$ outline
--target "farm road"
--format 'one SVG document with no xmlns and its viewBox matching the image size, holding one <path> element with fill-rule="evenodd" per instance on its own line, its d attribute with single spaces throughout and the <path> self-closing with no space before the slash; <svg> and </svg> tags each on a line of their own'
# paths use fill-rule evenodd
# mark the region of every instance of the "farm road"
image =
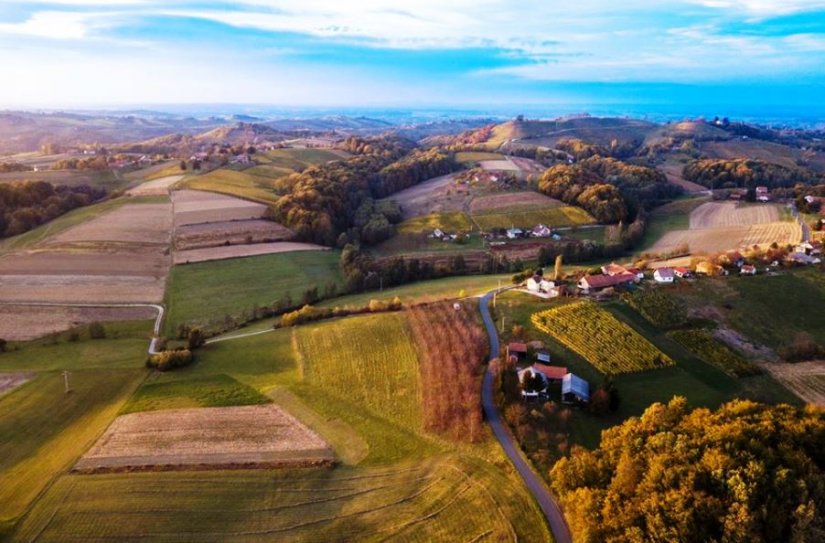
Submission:
<svg viewBox="0 0 825 543">
<path fill-rule="evenodd" d="M 568 527 L 559 506 L 544 484 L 527 463 L 521 454 L 518 447 L 509 431 L 505 427 L 501 416 L 495 404 L 493 390 L 494 375 L 492 368 L 489 364 L 483 379 L 482 392 L 482 404 L 485 415 L 496 437 L 515 468 L 522 478 L 543 512 L 549 524 L 556 543 L 572 543 Z M 481 299 L 480 306 L 482 318 L 489 337 L 491 357 L 495 357 L 500 350 L 499 338 L 489 310 L 489 301 L 496 291 L 487 292 Z"/>
</svg>

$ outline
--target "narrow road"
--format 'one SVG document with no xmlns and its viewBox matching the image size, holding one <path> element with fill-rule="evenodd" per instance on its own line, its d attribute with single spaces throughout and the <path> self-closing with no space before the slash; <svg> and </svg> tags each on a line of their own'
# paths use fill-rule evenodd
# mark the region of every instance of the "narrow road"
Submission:
<svg viewBox="0 0 825 543">
<path fill-rule="evenodd" d="M 6 305 L 36 306 L 41 307 L 77 307 L 98 308 L 102 307 L 111 308 L 123 308 L 146 307 L 153 308 L 158 312 L 153 329 L 153 336 L 151 339 L 147 350 L 148 354 L 158 354 L 156 347 L 159 339 L 160 329 L 162 323 L 165 310 L 163 306 L 158 304 L 144 303 L 113 303 L 109 304 L 103 303 L 62 303 L 40 302 L 13 301 L 15 302 L 2 302 Z"/>
<path fill-rule="evenodd" d="M 485 415 L 496 437 L 515 468 L 520 475 L 543 512 L 549 524 L 556 543 L 572 543 L 568 527 L 559 506 L 543 482 L 526 462 L 512 436 L 506 427 L 495 404 L 493 389 L 494 377 L 492 368 L 489 364 L 482 383 L 482 404 Z M 489 303 L 491 298 L 496 291 L 487 292 L 481 299 L 480 306 L 482 318 L 488 333 L 491 357 L 495 358 L 500 351 L 498 334 L 489 311 Z"/>
</svg>

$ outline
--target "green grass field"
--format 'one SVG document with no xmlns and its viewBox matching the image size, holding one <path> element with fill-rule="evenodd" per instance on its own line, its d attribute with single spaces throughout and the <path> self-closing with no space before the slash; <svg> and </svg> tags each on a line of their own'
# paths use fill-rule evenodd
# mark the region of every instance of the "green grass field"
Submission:
<svg viewBox="0 0 825 543">
<path fill-rule="evenodd" d="M 403 314 L 350 317 L 209 345 L 199 350 L 195 364 L 174 372 L 154 373 L 143 382 L 127 404 L 110 384 L 116 376 L 134 375 L 137 383 L 146 370 L 87 370 L 110 383 L 104 395 L 98 392 L 87 408 L 98 413 L 104 403 L 108 420 L 117 412 L 201 405 L 230 405 L 273 400 L 328 439 L 343 464 L 333 469 L 206 471 L 74 475 L 61 468 L 61 477 L 45 491 L 9 538 L 16 541 L 79 539 L 236 541 L 403 540 L 414 541 L 495 539 L 500 540 L 551 541 L 539 511 L 518 479 L 504 465 L 503 455 L 491 439 L 473 446 L 448 444 L 420 432 L 417 357 L 413 343 L 406 334 Z M 43 394 L 22 409 L 33 422 L 54 416 L 53 409 L 39 410 L 39 402 L 61 394 Z M 76 439 L 72 460 L 89 444 Z M 106 423 L 86 429 L 99 435 Z M 0 401 L 0 405 L 19 394 L 18 390 Z M 71 425 L 72 435 L 78 436 L 78 425 Z M 35 390 L 34 382 L 19 391 Z"/>
<path fill-rule="evenodd" d="M 251 200 L 270 205 L 277 201 L 278 196 L 272 189 L 273 178 L 255 175 L 243 171 L 221 168 L 202 175 L 188 177 L 178 184 L 178 188 L 184 188 L 216 192 Z"/>
<path fill-rule="evenodd" d="M 472 228 L 472 224 L 468 216 L 462 212 L 449 212 L 445 213 L 436 213 L 415 217 L 401 222 L 397 227 L 397 233 L 400 235 L 407 234 L 430 233 L 437 228 L 448 233 L 455 233 L 461 231 L 470 231 Z"/>
<path fill-rule="evenodd" d="M 166 293 L 168 312 L 165 322 L 167 333 L 172 332 L 179 323 L 196 323 L 206 326 L 223 321 L 226 315 L 236 316 L 250 310 L 256 304 L 262 306 L 270 304 L 286 294 L 290 295 L 294 303 L 299 304 L 306 289 L 317 287 L 321 293 L 330 282 L 340 286 L 341 278 L 338 265 L 339 251 L 297 251 L 292 252 L 174 266 L 171 270 Z"/>
<path fill-rule="evenodd" d="M 513 226 L 524 228 L 531 228 L 539 224 L 544 224 L 551 227 L 577 226 L 596 223 L 595 219 L 583 209 L 572 206 L 553 206 L 542 209 L 526 211 L 517 211 L 502 213 L 474 214 L 473 219 L 483 230 L 490 230 L 496 228 L 509 228 Z"/>
</svg>

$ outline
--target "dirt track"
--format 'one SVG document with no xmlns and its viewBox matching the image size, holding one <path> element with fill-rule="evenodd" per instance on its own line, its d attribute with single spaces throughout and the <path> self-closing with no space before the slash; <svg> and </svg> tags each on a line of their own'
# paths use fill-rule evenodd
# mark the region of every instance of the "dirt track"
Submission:
<svg viewBox="0 0 825 543">
<path fill-rule="evenodd" d="M 269 465 L 298 464 L 332 462 L 333 450 L 321 437 L 278 406 L 270 405 L 212 408 L 180 409 L 129 414 L 118 417 L 97 442 L 76 464 L 75 471 L 117 470 L 127 468 L 161 468 L 194 466 Z"/>
</svg>

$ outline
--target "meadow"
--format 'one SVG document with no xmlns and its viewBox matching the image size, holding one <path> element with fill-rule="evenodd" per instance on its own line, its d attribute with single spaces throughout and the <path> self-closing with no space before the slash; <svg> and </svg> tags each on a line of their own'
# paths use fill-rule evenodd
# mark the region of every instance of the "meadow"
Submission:
<svg viewBox="0 0 825 543">
<path fill-rule="evenodd" d="M 204 174 L 186 177 L 178 186 L 182 188 L 216 192 L 262 203 L 268 205 L 274 204 L 279 197 L 273 190 L 273 178 L 255 175 L 243 171 L 221 168 Z"/>
<path fill-rule="evenodd" d="M 255 305 L 262 306 L 269 305 L 286 295 L 290 296 L 294 304 L 300 304 L 305 290 L 317 287 L 320 293 L 330 284 L 340 286 L 342 281 L 338 265 L 339 251 L 298 251 L 291 252 L 174 266 L 171 270 L 167 285 L 166 297 L 168 312 L 165 322 L 165 329 L 169 334 L 181 323 L 199 324 L 205 326 L 221 324 L 226 316 L 238 316 L 245 312 L 250 312 Z"/>
<path fill-rule="evenodd" d="M 539 224 L 543 224 L 550 227 L 558 227 L 577 226 L 594 223 L 595 219 L 582 209 L 574 206 L 555 206 L 545 208 L 526 211 L 497 212 L 493 213 L 474 214 L 472 218 L 480 228 L 486 231 L 498 228 L 510 228 L 514 226 L 522 228 L 531 228 Z"/>
</svg>

